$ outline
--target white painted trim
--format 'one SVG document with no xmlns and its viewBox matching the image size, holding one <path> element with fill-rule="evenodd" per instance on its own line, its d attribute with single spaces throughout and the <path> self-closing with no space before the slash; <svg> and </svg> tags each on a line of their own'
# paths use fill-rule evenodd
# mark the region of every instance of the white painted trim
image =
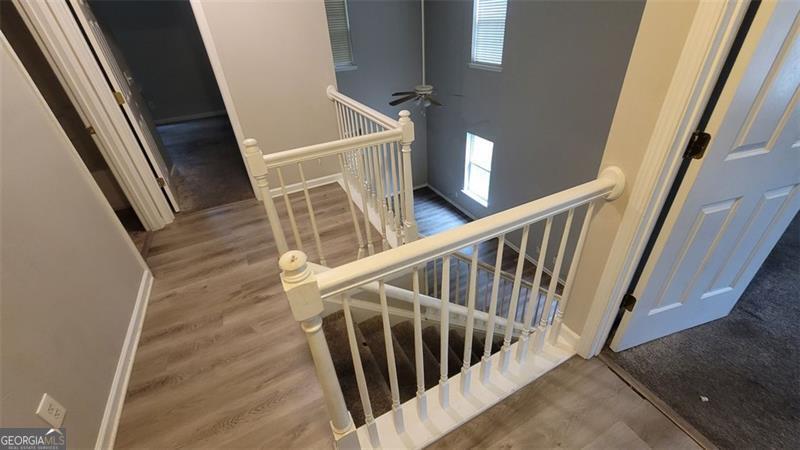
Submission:
<svg viewBox="0 0 800 450">
<path fill-rule="evenodd" d="M 404 433 L 398 433 L 395 424 L 394 412 L 390 411 L 375 419 L 375 425 L 381 448 L 423 448 L 542 376 L 575 355 L 574 349 L 564 338 L 559 337 L 558 346 L 552 346 L 547 342 L 541 351 L 537 351 L 531 346 L 524 364 L 520 365 L 514 357 L 510 358 L 509 366 L 506 373 L 500 372 L 502 352 L 496 353 L 489 358 L 491 366 L 489 382 L 481 383 L 481 371 L 483 362 L 476 363 L 469 369 L 470 387 L 468 396 L 462 395 L 461 386 L 464 371 L 448 379 L 449 407 L 443 409 L 439 398 L 440 384 L 425 392 L 428 410 L 428 420 L 420 420 L 418 413 L 417 397 L 405 402 L 401 407 L 405 429 Z M 356 430 L 361 448 L 368 449 L 372 448 L 367 425 L 363 425 Z M 510 354 L 515 356 L 521 341 L 511 344 Z"/>
<path fill-rule="evenodd" d="M 223 116 L 227 115 L 227 111 L 224 109 L 218 110 L 199 113 L 177 116 L 170 117 L 154 121 L 156 126 L 166 125 L 197 120 L 210 118 L 215 117 Z"/>
<path fill-rule="evenodd" d="M 679 166 L 687 142 L 701 116 L 747 7 L 747 2 L 741 0 L 734 2 L 700 2 L 698 6 L 675 71 L 639 170 L 631 186 L 630 200 L 624 214 L 592 303 L 577 349 L 581 356 L 590 357 L 598 354 L 606 341 L 620 305 Z"/>
<path fill-rule="evenodd" d="M 310 189 L 334 183 L 342 184 L 342 177 L 341 173 L 337 173 L 307 180 L 306 185 L 309 190 Z M 299 182 L 291 184 L 285 186 L 287 194 L 290 194 L 303 191 L 303 186 L 302 182 Z M 280 187 L 270 188 L 270 194 L 272 198 L 282 197 L 283 192 Z"/>
<path fill-rule="evenodd" d="M 244 142 L 246 138 L 230 91 L 222 65 L 201 0 L 190 0 L 190 3 L 214 74 L 238 145 L 243 162 L 246 168 L 253 192 L 257 199 L 261 201 L 261 194 L 246 162 Z"/>
<path fill-rule="evenodd" d="M 399 247 L 400 243 L 400 240 L 392 225 L 390 225 L 391 220 L 386 216 L 387 226 L 387 230 L 382 230 L 382 226 L 380 216 L 380 212 L 370 205 L 369 200 L 366 209 L 369 221 L 376 231 L 377 230 L 382 237 L 384 232 L 386 233 L 385 239 L 391 248 Z M 357 208 L 364 214 L 365 210 L 361 196 L 354 193 L 359 192 L 360 187 L 351 183 L 350 186 L 350 192 L 353 194 L 350 199 Z M 338 181 L 343 190 L 347 191 L 344 185 L 345 182 L 343 177 L 340 176 Z"/>
<path fill-rule="evenodd" d="M 108 165 L 143 224 L 149 230 L 157 230 L 174 220 L 174 214 L 155 177 L 134 134 L 108 86 L 103 73 L 65 2 L 33 2 L 14 0 L 14 4 L 48 60 L 85 124 L 93 126 L 96 132 L 93 138 Z"/>
<path fill-rule="evenodd" d="M 113 447 L 132 369 L 134 359 L 138 346 L 154 278 L 151 272 L 146 269 L 143 274 L 124 342 L 121 351 L 113 381 L 110 390 L 95 446 L 96 450 L 112 449 Z"/>
</svg>

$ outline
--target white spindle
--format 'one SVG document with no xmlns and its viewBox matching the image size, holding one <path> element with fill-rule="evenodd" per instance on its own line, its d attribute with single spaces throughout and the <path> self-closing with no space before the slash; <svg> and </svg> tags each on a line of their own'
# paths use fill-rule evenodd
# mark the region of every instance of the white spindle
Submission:
<svg viewBox="0 0 800 450">
<path fill-rule="evenodd" d="M 549 340 L 552 345 L 556 345 L 562 322 L 563 316 L 571 291 L 572 286 L 582 252 L 586 235 L 593 212 L 594 202 L 590 202 L 587 209 L 576 246 L 573 255 L 563 291 L 557 306 L 557 310 L 553 325 L 550 331 Z"/>
<path fill-rule="evenodd" d="M 540 251 L 536 263 L 535 273 L 533 283 L 530 291 L 530 295 L 523 319 L 524 327 L 520 337 L 517 353 L 517 361 L 521 363 L 526 359 L 529 346 L 529 340 L 532 328 L 532 323 L 538 308 L 540 296 L 541 280 L 544 266 L 546 259 L 549 238 L 552 222 L 552 217 L 548 217 L 545 226 L 540 247 Z"/>
<path fill-rule="evenodd" d="M 434 297 L 438 297 L 438 283 L 437 262 L 436 260 L 433 260 L 433 295 Z"/>
<path fill-rule="evenodd" d="M 421 312 L 419 296 L 419 273 L 418 269 L 414 269 L 412 282 L 413 296 L 414 332 L 414 348 L 417 388 L 417 409 L 419 418 L 422 420 L 427 420 L 427 399 L 425 389 L 423 350 Z"/>
<path fill-rule="evenodd" d="M 481 374 L 482 382 L 488 382 L 491 369 L 491 352 L 493 340 L 496 317 L 496 312 L 502 260 L 505 243 L 505 235 L 501 235 L 498 239 L 498 244 L 493 278 L 490 297 L 488 315 L 488 321 L 486 325 L 486 332 L 484 348 L 484 353 L 482 359 Z"/>
<path fill-rule="evenodd" d="M 505 331 L 501 357 L 501 369 L 503 372 L 507 371 L 510 360 L 510 347 L 513 328 L 513 324 L 516 319 L 516 313 L 519 296 L 520 285 L 526 256 L 526 252 L 529 235 L 529 225 L 525 225 L 523 228 L 516 269 L 511 293 L 511 297 L 508 311 Z"/>
<path fill-rule="evenodd" d="M 362 403 L 365 419 L 365 421 L 372 446 L 377 447 L 380 445 L 379 438 L 371 405 L 368 388 L 360 356 L 359 348 L 360 344 L 356 337 L 355 328 L 350 308 L 348 295 L 342 295 L 342 302 L 345 319 L 348 338 L 359 394 Z"/>
<path fill-rule="evenodd" d="M 474 322 L 477 271 L 478 261 L 478 244 L 472 245 L 472 256 L 470 268 L 469 285 L 467 295 L 467 314 L 466 325 L 462 371 L 461 372 L 461 389 L 463 394 L 466 395 L 470 388 L 470 383 L 471 373 L 470 369 L 471 361 L 471 352 Z"/>
<path fill-rule="evenodd" d="M 293 209 L 285 184 L 281 168 L 277 166 L 276 170 L 281 190 L 282 195 L 286 208 L 297 250 L 303 251 L 304 249 L 298 226 L 297 225 Z"/>
<path fill-rule="evenodd" d="M 273 236 L 279 254 L 283 254 L 289 250 L 288 246 L 279 217 L 272 198 L 267 177 L 267 168 L 264 160 L 264 156 L 255 139 L 246 139 L 243 143 L 245 147 L 245 158 L 251 174 L 255 181 L 261 197 Z"/>
<path fill-rule="evenodd" d="M 324 255 L 321 241 L 311 200 L 306 180 L 302 166 L 302 162 L 297 163 L 298 172 L 300 177 L 303 190 L 309 215 L 309 219 L 311 224 L 319 259 L 321 265 L 326 265 L 326 261 Z"/>
<path fill-rule="evenodd" d="M 385 199 L 383 188 L 383 184 L 380 180 L 381 172 L 380 162 L 378 156 L 378 149 L 374 147 L 370 147 L 370 154 L 372 154 L 372 158 L 374 169 L 376 189 L 376 206 L 378 210 L 381 226 L 382 242 L 383 250 L 387 250 L 389 246 L 387 238 L 388 232 L 387 222 L 386 218 Z"/>
<path fill-rule="evenodd" d="M 358 219 L 355 211 L 355 207 L 352 197 L 350 185 L 347 176 L 344 162 L 345 160 L 344 156 L 340 154 L 339 157 L 339 163 L 342 173 L 345 192 L 347 196 L 347 201 L 351 215 L 351 219 L 353 223 L 358 245 L 357 260 L 364 256 L 365 248 L 364 240 L 361 233 Z"/>
<path fill-rule="evenodd" d="M 443 259 L 442 283 L 441 294 L 440 323 L 440 368 L 439 397 L 440 403 L 443 408 L 447 408 L 449 404 L 448 367 L 449 345 L 449 299 L 450 279 L 449 272 L 451 255 L 446 255 Z"/>
<path fill-rule="evenodd" d="M 369 198 L 365 184 L 366 183 L 365 172 L 366 167 L 362 152 L 360 150 L 356 152 L 356 159 L 359 183 L 358 184 L 361 192 L 362 206 L 362 211 L 366 236 L 368 252 L 370 255 L 374 254 L 374 245 L 372 240 L 371 225 L 369 218 L 369 205 L 368 207 Z"/>
<path fill-rule="evenodd" d="M 389 147 L 392 171 L 393 206 L 395 213 L 395 223 L 396 231 L 399 241 L 402 237 L 402 207 L 400 201 L 401 197 L 400 190 L 401 183 L 400 178 L 400 173 L 398 163 L 399 160 L 397 156 L 397 143 L 389 143 Z"/>
<path fill-rule="evenodd" d="M 404 432 L 404 425 L 402 409 L 400 402 L 399 389 L 396 365 L 388 306 L 385 289 L 385 284 L 383 280 L 379 280 L 379 294 L 381 306 L 381 312 L 385 345 L 385 350 L 387 358 L 387 364 L 392 401 L 392 407 L 395 426 L 398 432 Z"/>
<path fill-rule="evenodd" d="M 568 213 L 562 234 L 557 256 L 549 285 L 544 309 L 540 320 L 539 327 L 536 331 L 535 348 L 538 352 L 543 347 L 552 305 L 557 288 L 562 264 L 574 212 L 574 209 L 570 209 Z"/>
</svg>

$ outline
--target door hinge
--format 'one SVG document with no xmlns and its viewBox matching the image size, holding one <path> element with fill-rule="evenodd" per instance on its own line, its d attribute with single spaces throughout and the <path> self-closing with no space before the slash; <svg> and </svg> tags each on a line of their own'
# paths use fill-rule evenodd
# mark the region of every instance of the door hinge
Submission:
<svg viewBox="0 0 800 450">
<path fill-rule="evenodd" d="M 637 301 L 636 297 L 635 297 L 631 294 L 625 294 L 625 295 L 622 300 L 621 307 L 629 311 L 632 311 Z"/>
<path fill-rule="evenodd" d="M 692 135 L 690 139 L 683 157 L 686 158 L 700 159 L 703 157 L 706 150 L 711 139 L 711 135 L 708 133 L 699 131 L 695 131 Z"/>
<path fill-rule="evenodd" d="M 162 177 L 157 177 L 157 182 L 160 187 L 164 187 L 166 186 L 166 182 L 164 178 Z"/>
<path fill-rule="evenodd" d="M 96 131 L 93 126 L 88 126 L 86 129 L 89 134 L 92 135 L 96 135 Z"/>
<path fill-rule="evenodd" d="M 125 99 L 124 95 L 120 92 L 118 91 L 114 91 L 114 96 L 118 104 L 121 105 L 125 104 Z"/>
</svg>

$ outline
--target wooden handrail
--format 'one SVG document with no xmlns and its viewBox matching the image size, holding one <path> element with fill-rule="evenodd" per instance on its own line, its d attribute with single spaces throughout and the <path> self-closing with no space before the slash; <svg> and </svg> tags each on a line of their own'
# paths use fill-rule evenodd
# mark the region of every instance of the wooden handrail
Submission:
<svg viewBox="0 0 800 450">
<path fill-rule="evenodd" d="M 322 143 L 264 155 L 263 158 L 268 168 L 273 168 L 338 154 L 351 150 L 362 148 L 369 147 L 391 142 L 399 142 L 403 135 L 403 133 L 401 129 L 390 130 Z"/>
<path fill-rule="evenodd" d="M 378 123 L 389 129 L 397 129 L 401 127 L 401 124 L 397 121 L 383 114 L 338 92 L 334 86 L 329 85 L 327 89 L 327 95 L 329 99 L 340 103 L 368 117 Z"/>
<path fill-rule="evenodd" d="M 359 260 L 343 265 L 321 274 L 317 277 L 322 298 L 341 293 L 379 279 L 402 271 L 474 244 L 493 238 L 529 224 L 574 208 L 599 198 L 613 199 L 618 197 L 624 188 L 624 176 L 619 168 L 611 167 L 603 171 L 598 179 L 580 185 L 486 217 L 444 232 Z"/>
</svg>

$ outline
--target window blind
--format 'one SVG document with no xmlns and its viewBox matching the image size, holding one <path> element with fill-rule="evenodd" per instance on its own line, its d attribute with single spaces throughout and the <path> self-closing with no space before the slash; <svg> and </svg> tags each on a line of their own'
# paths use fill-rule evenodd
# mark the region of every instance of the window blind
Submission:
<svg viewBox="0 0 800 450">
<path fill-rule="evenodd" d="M 334 63 L 337 66 L 351 65 L 353 61 L 350 36 L 349 23 L 346 0 L 325 0 L 325 6 L 330 38 Z"/>
<path fill-rule="evenodd" d="M 507 0 L 474 0 L 472 56 L 472 62 L 496 65 L 502 64 L 503 47 L 507 7 Z"/>
</svg>

